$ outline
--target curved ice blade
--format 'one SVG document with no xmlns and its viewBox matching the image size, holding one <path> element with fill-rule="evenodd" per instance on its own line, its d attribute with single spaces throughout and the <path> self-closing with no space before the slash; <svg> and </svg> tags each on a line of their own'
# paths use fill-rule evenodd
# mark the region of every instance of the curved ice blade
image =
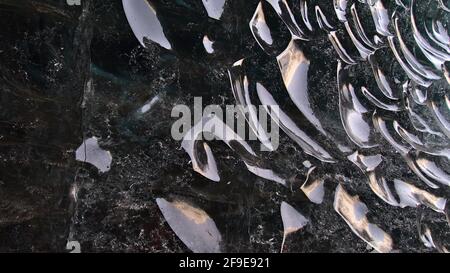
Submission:
<svg viewBox="0 0 450 273">
<path fill-rule="evenodd" d="M 338 71 L 339 105 L 342 124 L 349 138 L 357 145 L 362 148 L 370 148 L 378 146 L 374 140 L 372 125 L 372 114 L 360 101 L 356 95 L 356 91 L 351 83 L 349 83 L 345 78 L 346 72 L 339 64 Z"/>
<path fill-rule="evenodd" d="M 312 110 L 308 93 L 308 73 L 310 62 L 306 57 L 304 53 L 296 43 L 296 40 L 292 40 L 284 52 L 280 54 L 277 58 L 280 69 L 285 85 L 290 97 L 297 107 L 304 115 L 322 134 L 327 135 L 323 128 L 321 123 Z"/>
<path fill-rule="evenodd" d="M 276 106 L 277 104 L 271 94 L 267 90 L 264 86 L 258 83 L 257 86 L 257 90 L 258 96 L 262 104 L 267 108 L 267 112 L 271 114 L 272 118 L 276 121 L 282 130 L 290 137 L 308 154 L 317 158 L 322 161 L 331 163 L 335 162 L 332 156 L 322 147 L 302 130 L 297 126 L 293 120 L 280 109 L 278 107 L 278 111 L 271 111 L 268 109 L 272 106 Z"/>
<path fill-rule="evenodd" d="M 255 39 L 263 50 L 264 50 L 268 53 L 270 48 L 274 42 L 272 37 L 270 28 L 267 24 L 262 2 L 261 1 L 258 5 L 256 10 L 249 24 L 252 33 Z"/>
</svg>

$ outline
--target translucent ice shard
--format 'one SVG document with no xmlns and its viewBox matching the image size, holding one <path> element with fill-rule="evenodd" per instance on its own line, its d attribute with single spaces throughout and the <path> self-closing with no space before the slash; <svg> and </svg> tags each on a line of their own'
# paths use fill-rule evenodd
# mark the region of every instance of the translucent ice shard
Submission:
<svg viewBox="0 0 450 273">
<path fill-rule="evenodd" d="M 433 248 L 437 250 L 441 253 L 449 253 L 449 250 L 444 246 L 443 246 L 441 242 L 437 241 L 433 238 L 433 235 L 430 228 L 425 224 L 420 224 L 419 229 L 419 234 L 420 238 L 426 247 L 431 248 Z"/>
<path fill-rule="evenodd" d="M 310 201 L 316 204 L 321 204 L 323 201 L 325 193 L 324 184 L 324 180 L 322 179 L 312 179 L 311 176 L 311 172 L 314 171 L 315 167 L 311 167 L 308 171 L 307 177 L 305 182 L 304 183 L 301 187 L 301 189 Z"/>
<path fill-rule="evenodd" d="M 203 39 L 203 44 L 205 49 L 208 54 L 213 54 L 215 51 L 213 47 L 214 42 L 210 40 L 208 36 L 206 34 Z"/>
<path fill-rule="evenodd" d="M 433 136 L 433 141 L 438 141 L 440 144 L 432 144 L 426 143 L 426 139 L 430 135 L 421 133 L 416 131 L 416 132 L 409 131 L 399 125 L 394 128 L 399 136 L 410 145 L 417 150 L 425 153 L 430 155 L 443 156 L 450 160 L 450 148 L 449 141 L 443 137 L 437 136 Z"/>
<path fill-rule="evenodd" d="M 300 0 L 300 6 L 301 18 L 304 26 L 311 32 L 313 31 L 313 27 L 310 21 L 308 11 L 308 1 L 304 0 Z"/>
<path fill-rule="evenodd" d="M 436 45 L 432 40 L 428 39 L 426 35 L 422 34 L 421 30 L 419 26 L 418 14 L 416 13 L 417 7 L 419 1 L 411 0 L 411 4 L 410 15 L 412 29 L 413 31 L 413 35 L 417 45 L 430 62 L 434 65 L 436 69 L 440 69 L 445 62 L 450 61 L 450 53 Z"/>
<path fill-rule="evenodd" d="M 224 10 L 224 7 L 226 0 L 202 0 L 204 6 L 206 10 L 209 17 L 214 18 L 212 19 L 220 20 Z"/>
<path fill-rule="evenodd" d="M 381 164 L 382 160 L 382 156 L 380 155 L 381 154 L 365 156 L 357 151 L 352 154 L 348 156 L 348 159 L 358 166 L 361 170 L 365 172 L 369 172 L 373 171 Z"/>
<path fill-rule="evenodd" d="M 392 71 L 388 70 L 382 66 L 384 57 L 383 55 L 387 54 L 391 55 L 391 53 L 381 48 L 373 52 L 368 58 L 370 64 L 373 72 L 373 75 L 376 81 L 378 88 L 387 99 L 396 100 L 400 99 L 401 94 L 402 90 L 402 86 L 400 86 L 395 82 L 395 78 L 393 78 Z"/>
<path fill-rule="evenodd" d="M 335 28 L 328 20 L 327 18 L 320 7 L 321 6 L 316 5 L 315 8 L 315 12 L 317 23 L 319 26 L 319 28 L 323 30 L 328 32 L 334 30 Z"/>
<path fill-rule="evenodd" d="M 409 64 L 404 60 L 403 59 L 401 55 L 401 50 L 399 50 L 400 46 L 397 45 L 398 41 L 396 37 L 390 36 L 392 37 L 388 37 L 389 46 L 394 54 L 397 61 L 401 66 L 410 79 L 421 85 L 421 86 L 428 87 L 431 85 L 431 81 L 430 81 L 422 76 L 409 66 Z"/>
<path fill-rule="evenodd" d="M 355 2 L 353 5 L 352 3 L 351 9 L 352 19 L 354 27 L 356 30 L 357 35 L 362 42 L 364 44 L 370 48 L 375 49 L 376 49 L 376 46 L 372 40 L 368 37 L 365 29 L 364 28 L 357 10 Z"/>
<path fill-rule="evenodd" d="M 343 21 L 346 31 L 352 43 L 358 51 L 361 58 L 364 59 L 374 51 L 376 47 L 374 44 L 367 36 L 358 15 L 358 12 L 356 7 L 356 3 L 353 3 L 350 8 L 351 13 L 351 17 Z"/>
<path fill-rule="evenodd" d="M 286 26 L 287 26 L 291 33 L 294 38 L 305 39 L 305 35 L 304 33 L 299 26 L 286 0 L 266 0 L 274 9 L 279 16 L 283 21 Z"/>
<path fill-rule="evenodd" d="M 374 114 L 373 120 L 376 128 L 395 150 L 401 154 L 412 171 L 425 183 L 432 188 L 439 188 L 438 184 L 449 185 L 450 183 L 450 175 L 445 170 L 445 169 L 437 164 L 438 161 L 447 161 L 445 157 L 426 155 L 422 152 L 414 150 L 413 148 L 396 134 L 394 132 L 398 130 L 399 122 L 383 118 L 379 114 Z"/>
<path fill-rule="evenodd" d="M 169 202 L 161 197 L 156 200 L 158 206 L 167 222 L 175 233 L 188 248 L 195 253 L 220 253 L 221 249 L 220 245 L 222 240 L 221 235 L 214 222 L 206 212 L 187 203 L 182 201 Z"/>
<path fill-rule="evenodd" d="M 204 142 L 198 140 L 203 132 L 204 121 L 201 121 L 194 126 L 186 135 L 183 140 L 181 145 L 186 152 L 187 152 L 191 159 L 194 171 L 213 181 L 219 182 L 220 179 L 215 158 L 208 144 Z M 199 149 L 201 149 L 206 157 L 206 159 L 201 160 L 199 156 Z"/>
<path fill-rule="evenodd" d="M 153 107 L 160 99 L 159 95 L 158 95 L 154 97 L 149 101 L 142 106 L 139 111 L 140 111 L 141 114 L 144 114 L 151 110 Z"/>
<path fill-rule="evenodd" d="M 395 15 L 394 21 L 395 31 L 396 37 L 400 46 L 400 50 L 404 57 L 406 61 L 398 60 L 405 65 L 408 64 L 408 68 L 409 73 L 414 73 L 415 77 L 419 77 L 419 75 L 426 78 L 430 80 L 436 80 L 442 77 L 433 72 L 431 68 L 424 65 L 420 62 L 414 54 L 410 51 L 405 42 L 401 34 L 400 19 L 396 13 Z M 399 58 L 399 54 L 397 54 L 396 57 Z"/>
<path fill-rule="evenodd" d="M 432 22 L 431 30 L 430 31 L 427 27 L 426 30 L 427 34 L 431 40 L 444 49 L 448 52 L 450 52 L 450 37 L 445 28 L 444 23 L 437 19 L 433 19 Z"/>
<path fill-rule="evenodd" d="M 166 37 L 164 33 L 163 28 L 159 20 L 155 9 L 149 1 L 145 0 L 122 0 L 123 7 L 128 21 L 132 29 L 134 34 L 141 44 L 145 47 L 144 38 L 146 38 L 152 41 L 157 43 L 161 46 L 165 48 L 170 50 L 172 48 L 170 43 Z"/>
<path fill-rule="evenodd" d="M 366 59 L 373 51 L 374 50 L 363 43 L 363 42 L 359 40 L 359 38 L 354 32 L 352 29 L 351 25 L 347 22 L 344 23 L 344 24 L 348 34 L 354 46 L 355 46 L 359 53 L 362 59 Z"/>
<path fill-rule="evenodd" d="M 450 138 L 450 109 L 449 104 L 450 100 L 448 96 L 449 95 L 445 95 L 443 99 L 444 103 L 440 103 L 440 101 L 432 100 L 429 101 L 428 106 L 435 120 L 441 129 L 444 134 L 449 138 Z"/>
<path fill-rule="evenodd" d="M 362 170 L 367 176 L 369 181 L 369 185 L 372 191 L 381 199 L 387 203 L 394 206 L 398 206 L 398 203 L 391 191 L 388 185 L 388 181 L 381 175 L 379 173 L 378 167 L 382 162 L 382 157 L 380 154 L 374 155 L 363 155 L 357 151 L 347 157 L 347 158 Z"/>
<path fill-rule="evenodd" d="M 405 104 L 411 123 L 415 130 L 424 133 L 436 136 L 441 138 L 446 137 L 440 131 L 441 126 L 439 124 L 435 119 L 434 115 L 431 112 L 429 108 L 423 106 L 416 103 L 412 97 L 412 96 L 408 95 L 405 99 Z"/>
<path fill-rule="evenodd" d="M 362 87 L 361 90 L 362 94 L 375 106 L 381 109 L 394 112 L 400 111 L 402 110 L 402 106 L 401 105 L 398 101 L 392 102 L 388 102 L 382 101 L 374 95 L 366 87 Z"/>
<path fill-rule="evenodd" d="M 335 161 L 331 155 L 320 145 L 297 126 L 293 120 L 284 112 L 278 108 L 278 111 L 269 111 L 270 106 L 276 106 L 277 104 L 273 97 L 267 90 L 263 85 L 258 83 L 256 87 L 259 99 L 266 109 L 271 115 L 277 123 L 278 126 L 303 149 L 305 153 L 315 157 L 320 160 L 324 162 L 334 163 Z"/>
<path fill-rule="evenodd" d="M 282 185 L 286 186 L 286 180 L 275 173 L 273 170 L 260 167 L 256 166 L 251 164 L 245 163 L 248 170 L 252 173 L 259 177 L 272 181 L 276 182 Z"/>
<path fill-rule="evenodd" d="M 426 247 L 431 248 L 436 248 L 436 246 L 433 239 L 431 232 L 431 230 L 427 227 L 425 228 L 422 229 L 424 230 L 420 230 L 422 234 L 421 233 L 421 237 L 420 235 L 422 241 Z"/>
<path fill-rule="evenodd" d="M 400 207 L 416 207 L 420 205 L 426 206 L 438 212 L 443 213 L 445 209 L 447 201 L 445 198 L 438 197 L 424 190 L 422 190 L 410 184 L 400 180 L 396 179 L 394 182 L 396 191 L 400 199 Z"/>
<path fill-rule="evenodd" d="M 338 18 L 341 22 L 345 22 L 347 20 L 346 17 L 346 12 L 348 0 L 333 0 L 333 3 L 336 14 Z"/>
<path fill-rule="evenodd" d="M 341 60 L 347 64 L 351 65 L 352 64 L 356 64 L 356 62 L 353 57 L 349 54 L 337 35 L 337 31 L 331 31 L 328 35 L 328 37 L 335 50 L 339 56 Z"/>
<path fill-rule="evenodd" d="M 374 22 L 378 33 L 384 36 L 389 36 L 393 35 L 389 32 L 388 28 L 390 21 L 390 17 L 388 11 L 381 0 L 370 0 L 369 3 L 372 16 Z"/>
<path fill-rule="evenodd" d="M 253 35 L 255 39 L 262 49 L 268 52 L 274 41 L 273 40 L 270 29 L 266 22 L 265 14 L 264 14 L 262 2 L 261 1 L 258 5 L 256 10 L 250 22 L 250 28 Z"/>
<path fill-rule="evenodd" d="M 336 189 L 334 203 L 334 208 L 339 215 L 343 218 L 356 235 L 365 241 L 379 252 L 390 252 L 393 247 L 393 242 L 391 236 L 385 232 L 375 224 L 370 223 L 366 216 L 369 211 L 366 205 L 360 201 L 358 196 L 350 196 L 340 184 Z"/>
<path fill-rule="evenodd" d="M 393 206 L 398 206 L 398 202 L 394 196 L 385 177 L 384 177 L 380 175 L 375 171 L 368 173 L 369 181 L 369 185 L 373 192 L 381 199 L 387 203 Z"/>
<path fill-rule="evenodd" d="M 285 240 L 288 235 L 297 231 L 302 228 L 308 223 L 308 219 L 298 212 L 297 210 L 287 203 L 283 201 L 280 208 L 281 212 L 281 214 L 284 230 L 282 243 L 281 248 L 281 252 L 283 251 Z"/>
<path fill-rule="evenodd" d="M 101 172 L 106 172 L 110 170 L 112 160 L 112 156 L 110 152 L 104 150 L 99 146 L 97 137 L 91 137 L 93 138 L 86 139 L 82 145 L 76 150 L 76 160 L 78 161 L 85 162 L 89 163 L 93 165 Z"/>
<path fill-rule="evenodd" d="M 66 245 L 66 250 L 70 251 L 70 253 L 81 253 L 81 246 L 79 242 L 77 241 L 68 241 Z"/>
<path fill-rule="evenodd" d="M 445 168 L 444 168 L 437 163 L 441 157 L 435 156 L 427 156 L 424 154 L 419 152 L 414 155 L 413 159 L 418 168 L 424 176 L 433 181 L 433 182 L 437 182 L 450 187 L 450 175 Z M 443 157 L 441 160 L 445 160 Z M 448 165 L 448 161 L 447 163 L 446 165 Z"/>
<path fill-rule="evenodd" d="M 440 8 L 441 8 L 446 11 L 449 12 L 450 12 L 450 3 L 449 5 L 448 1 L 442 0 L 438 0 Z"/>
<path fill-rule="evenodd" d="M 236 104 L 240 106 L 239 109 L 243 115 L 244 115 L 250 126 L 250 128 L 264 146 L 268 151 L 273 151 L 274 149 L 267 132 L 263 127 L 259 119 L 260 115 L 258 113 L 254 102 L 252 102 L 250 91 L 250 84 L 249 79 L 245 72 L 245 69 L 243 65 L 245 60 L 244 59 L 235 63 L 229 70 L 229 76 L 231 84 L 232 91 L 236 101 Z"/>
<path fill-rule="evenodd" d="M 355 90 L 352 83 L 346 83 L 345 76 L 346 72 L 341 68 L 341 64 L 339 64 L 338 71 L 339 104 L 341 120 L 345 130 L 350 139 L 357 145 L 362 148 L 370 148 L 378 146 L 374 141 L 371 117 L 372 119 L 372 114 L 360 101 L 356 95 Z"/>
<path fill-rule="evenodd" d="M 410 5 L 409 0 L 395 0 L 395 3 L 399 6 L 400 6 L 405 9 L 408 10 Z"/>
<path fill-rule="evenodd" d="M 187 152 L 191 159 L 194 170 L 200 174 L 211 180 L 218 182 L 220 179 L 216 161 L 212 152 L 208 144 L 201 139 L 204 132 L 212 134 L 216 138 L 225 142 L 228 146 L 239 154 L 244 162 L 248 170 L 259 177 L 273 181 L 286 186 L 286 180 L 275 173 L 271 170 L 263 167 L 257 159 L 257 155 L 244 139 L 241 137 L 215 115 L 210 115 L 205 117 L 187 132 L 182 142 L 182 148 Z"/>
<path fill-rule="evenodd" d="M 398 139 L 394 137 L 393 133 L 391 132 L 395 131 L 394 126 L 394 121 L 392 120 L 385 119 L 376 113 L 375 113 L 373 117 L 374 126 L 383 137 L 388 141 L 391 146 L 401 154 L 404 155 L 408 154 L 412 148 L 408 145 L 407 145 Z"/>
<path fill-rule="evenodd" d="M 296 40 L 292 40 L 284 52 L 277 57 L 278 62 L 282 76 L 290 97 L 297 107 L 312 124 L 321 132 L 325 135 L 327 135 L 322 126 L 319 120 L 315 115 L 311 107 L 311 106 L 308 94 L 308 72 L 310 64 L 310 60 L 307 59 L 303 52 L 297 44 Z"/>
</svg>

